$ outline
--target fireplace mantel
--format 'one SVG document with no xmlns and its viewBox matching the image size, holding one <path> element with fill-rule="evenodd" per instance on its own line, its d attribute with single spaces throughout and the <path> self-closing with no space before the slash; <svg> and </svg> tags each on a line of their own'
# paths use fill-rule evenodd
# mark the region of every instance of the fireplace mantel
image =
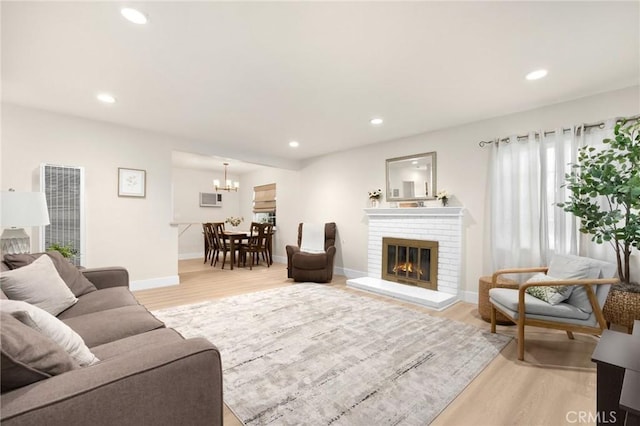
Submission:
<svg viewBox="0 0 640 426">
<path fill-rule="evenodd" d="M 417 303 L 437 309 L 443 309 L 457 301 L 461 285 L 462 246 L 464 207 L 449 207 L 436 206 L 430 207 L 396 208 L 368 208 L 364 210 L 368 218 L 368 276 L 346 281 L 348 286 Z M 384 237 L 416 239 L 437 241 L 439 245 L 438 254 L 437 291 L 381 280 L 382 248 L 382 241 Z"/>
<path fill-rule="evenodd" d="M 462 216 L 464 208 L 462 207 L 414 207 L 412 208 L 369 208 L 363 209 L 368 216 Z"/>
</svg>

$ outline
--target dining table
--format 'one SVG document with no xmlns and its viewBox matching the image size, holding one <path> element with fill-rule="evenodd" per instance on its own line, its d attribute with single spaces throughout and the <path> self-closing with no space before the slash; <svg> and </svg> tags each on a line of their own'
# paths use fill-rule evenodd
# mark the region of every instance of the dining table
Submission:
<svg viewBox="0 0 640 426">
<path fill-rule="evenodd" d="M 241 245 L 243 240 L 247 240 L 250 232 L 248 231 L 233 230 L 229 230 L 225 229 L 223 232 L 223 238 L 229 242 L 229 247 L 231 254 L 231 265 L 230 269 L 233 270 L 235 262 L 236 244 Z"/>
</svg>

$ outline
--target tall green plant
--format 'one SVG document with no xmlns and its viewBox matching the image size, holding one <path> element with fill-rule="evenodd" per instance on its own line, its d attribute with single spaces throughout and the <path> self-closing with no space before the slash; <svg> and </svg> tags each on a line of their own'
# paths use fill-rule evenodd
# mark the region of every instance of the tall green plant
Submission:
<svg viewBox="0 0 640 426">
<path fill-rule="evenodd" d="M 570 192 L 569 201 L 557 204 L 580 219 L 580 232 L 594 235 L 591 240 L 597 243 L 609 242 L 616 252 L 618 273 L 621 282 L 631 282 L 629 262 L 632 248 L 640 246 L 640 121 L 621 121 L 614 127 L 614 139 L 604 139 L 605 149 L 598 150 L 591 146 L 582 147 L 579 151 L 577 164 L 572 164 L 572 171 L 566 175 L 566 187 Z"/>
</svg>

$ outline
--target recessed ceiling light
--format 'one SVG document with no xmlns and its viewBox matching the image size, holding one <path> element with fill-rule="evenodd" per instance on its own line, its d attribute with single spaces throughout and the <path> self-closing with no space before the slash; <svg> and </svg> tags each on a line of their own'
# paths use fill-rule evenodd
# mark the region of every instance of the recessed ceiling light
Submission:
<svg viewBox="0 0 640 426">
<path fill-rule="evenodd" d="M 289 144 L 290 147 L 295 148 L 299 147 L 299 142 L 295 141 L 290 141 Z"/>
<path fill-rule="evenodd" d="M 548 71 L 544 69 L 540 69 L 531 72 L 527 74 L 525 78 L 528 80 L 537 80 L 545 77 L 548 73 Z"/>
<path fill-rule="evenodd" d="M 373 125 L 381 125 L 383 123 L 383 119 L 378 117 L 370 119 L 370 124 Z"/>
<path fill-rule="evenodd" d="M 97 99 L 102 102 L 112 104 L 116 102 L 116 101 L 115 97 L 107 93 L 101 93 L 97 95 Z"/>
<path fill-rule="evenodd" d="M 131 8 L 121 8 L 121 14 L 128 20 L 133 23 L 138 24 L 146 24 L 148 21 L 147 16 L 141 12 L 135 9 Z"/>
</svg>

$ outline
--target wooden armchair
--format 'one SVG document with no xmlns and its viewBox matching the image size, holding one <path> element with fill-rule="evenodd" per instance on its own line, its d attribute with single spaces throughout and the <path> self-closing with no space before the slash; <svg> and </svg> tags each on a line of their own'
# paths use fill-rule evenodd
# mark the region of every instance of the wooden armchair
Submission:
<svg viewBox="0 0 640 426">
<path fill-rule="evenodd" d="M 569 338 L 573 340 L 573 332 L 599 335 L 607 326 L 602 311 L 610 286 L 618 282 L 618 278 L 603 278 L 614 274 L 610 264 L 596 260 L 574 256 L 561 256 L 590 266 L 583 268 L 585 277 L 575 278 L 569 276 L 581 274 L 570 274 L 559 277 L 549 274 L 550 267 L 519 268 L 498 270 L 492 276 L 492 283 L 496 283 L 501 274 L 542 273 L 551 276 L 543 281 L 529 282 L 520 285 L 518 289 L 493 288 L 488 292 L 491 305 L 491 332 L 496 333 L 496 312 L 500 312 L 517 324 L 518 360 L 524 360 L 525 325 L 566 331 Z M 553 305 L 529 294 L 525 291 L 532 286 L 544 287 L 553 286 L 558 288 L 571 286 L 576 294 L 575 300 L 570 298 L 563 302 Z M 580 301 L 581 296 L 584 300 Z"/>
</svg>

